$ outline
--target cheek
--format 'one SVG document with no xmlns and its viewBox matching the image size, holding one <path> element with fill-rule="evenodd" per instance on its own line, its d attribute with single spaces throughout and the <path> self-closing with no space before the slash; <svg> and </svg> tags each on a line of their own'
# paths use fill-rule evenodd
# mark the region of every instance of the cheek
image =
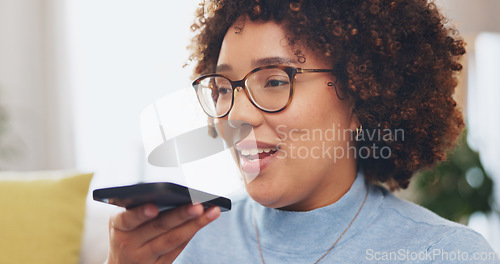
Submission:
<svg viewBox="0 0 500 264">
<path fill-rule="evenodd" d="M 336 97 L 334 89 L 325 86 L 319 86 L 311 87 L 306 91 L 301 91 L 297 93 L 289 107 L 284 113 L 283 122 L 287 121 L 292 122 L 298 126 L 309 128 L 316 128 L 331 127 L 333 123 L 342 125 L 344 127 L 347 115 L 345 103 Z"/>
<path fill-rule="evenodd" d="M 285 111 L 277 115 L 270 115 L 268 119 L 269 124 L 273 127 L 276 137 L 285 145 L 288 156 L 294 151 L 298 152 L 301 147 L 301 151 L 307 150 L 311 153 L 318 154 L 318 148 L 326 148 L 345 147 L 345 142 L 340 142 L 348 139 L 345 134 L 340 135 L 337 133 L 346 133 L 349 125 L 349 116 L 347 104 L 336 97 L 335 92 L 327 89 L 322 90 L 316 90 L 316 93 L 307 93 L 299 94 Z M 294 149 L 289 148 L 293 145 Z"/>
</svg>

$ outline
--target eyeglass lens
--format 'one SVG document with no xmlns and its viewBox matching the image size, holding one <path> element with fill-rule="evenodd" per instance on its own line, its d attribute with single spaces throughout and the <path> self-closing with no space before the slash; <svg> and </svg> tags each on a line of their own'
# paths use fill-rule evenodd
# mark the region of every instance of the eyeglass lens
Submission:
<svg viewBox="0 0 500 264">
<path fill-rule="evenodd" d="M 247 89 L 250 96 L 250 100 L 259 108 L 265 111 L 276 111 L 285 107 L 289 100 L 291 87 L 291 81 L 289 75 L 281 69 L 274 68 L 260 70 L 251 74 L 246 78 L 245 83 Z M 200 80 L 197 89 L 197 95 L 202 106 L 207 114 L 216 117 L 224 116 L 230 110 L 233 99 L 233 88 L 230 80 L 221 76 L 209 76 Z"/>
</svg>

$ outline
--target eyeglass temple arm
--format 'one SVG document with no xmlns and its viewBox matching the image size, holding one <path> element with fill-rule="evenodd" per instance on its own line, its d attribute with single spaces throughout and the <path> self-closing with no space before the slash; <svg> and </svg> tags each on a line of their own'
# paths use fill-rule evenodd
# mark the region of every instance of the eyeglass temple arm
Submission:
<svg viewBox="0 0 500 264">
<path fill-rule="evenodd" d="M 314 72 L 332 72 L 335 70 L 331 69 L 307 69 L 297 68 L 297 73 L 301 73 Z"/>
</svg>

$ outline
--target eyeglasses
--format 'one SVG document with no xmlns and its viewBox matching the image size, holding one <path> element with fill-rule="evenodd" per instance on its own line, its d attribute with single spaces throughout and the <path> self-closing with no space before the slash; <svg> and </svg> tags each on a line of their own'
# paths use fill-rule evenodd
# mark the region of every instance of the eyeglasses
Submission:
<svg viewBox="0 0 500 264">
<path fill-rule="evenodd" d="M 334 72 L 330 69 L 305 69 L 279 65 L 270 65 L 256 68 L 248 73 L 243 79 L 236 81 L 229 80 L 229 78 L 219 74 L 210 74 L 204 75 L 196 79 L 192 84 L 196 92 L 199 101 L 206 114 L 215 118 L 221 118 L 226 116 L 233 107 L 235 95 L 238 87 L 241 87 L 254 106 L 263 111 L 269 113 L 275 113 L 283 110 L 291 103 L 294 92 L 294 85 L 296 74 L 309 73 Z"/>
</svg>

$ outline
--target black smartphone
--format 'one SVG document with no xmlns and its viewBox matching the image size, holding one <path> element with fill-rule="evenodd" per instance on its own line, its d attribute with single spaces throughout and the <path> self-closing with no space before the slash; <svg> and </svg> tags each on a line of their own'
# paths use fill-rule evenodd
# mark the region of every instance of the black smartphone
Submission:
<svg viewBox="0 0 500 264">
<path fill-rule="evenodd" d="M 173 183 L 167 182 L 155 182 L 151 183 L 142 183 L 131 185 L 107 188 L 93 190 L 93 200 L 115 205 L 129 209 L 144 204 L 149 203 L 156 204 L 161 212 L 170 209 L 186 204 L 201 203 L 206 208 L 214 206 L 218 206 L 222 212 L 231 210 L 231 200 L 227 198 L 211 194 L 197 190 Z"/>
</svg>

